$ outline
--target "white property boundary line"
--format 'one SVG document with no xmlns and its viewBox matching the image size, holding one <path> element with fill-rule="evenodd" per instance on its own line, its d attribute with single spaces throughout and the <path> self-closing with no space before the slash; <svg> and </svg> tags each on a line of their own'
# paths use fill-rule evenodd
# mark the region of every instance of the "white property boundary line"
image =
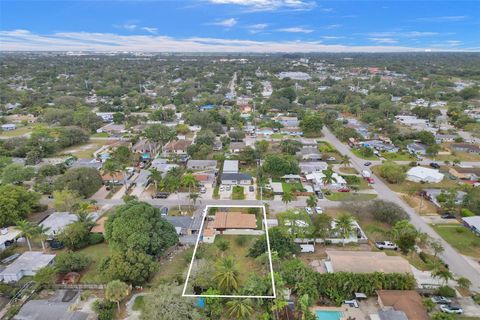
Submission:
<svg viewBox="0 0 480 320">
<path fill-rule="evenodd" d="M 193 253 L 189 269 L 188 270 L 187 277 L 184 286 L 182 296 L 185 297 L 193 297 L 216 298 L 249 298 L 272 299 L 276 299 L 276 293 L 272 260 L 268 231 L 266 211 L 265 206 L 261 205 L 207 205 L 204 211 L 201 224 L 199 233 Z M 265 229 L 265 233 L 267 244 L 267 249 L 269 260 L 271 279 L 273 294 L 272 296 L 255 296 L 233 295 L 204 295 L 186 294 L 187 285 L 189 280 L 195 257 L 199 242 L 203 231 L 203 227 L 205 220 L 210 208 L 262 208 L 264 217 L 263 222 Z"/>
</svg>

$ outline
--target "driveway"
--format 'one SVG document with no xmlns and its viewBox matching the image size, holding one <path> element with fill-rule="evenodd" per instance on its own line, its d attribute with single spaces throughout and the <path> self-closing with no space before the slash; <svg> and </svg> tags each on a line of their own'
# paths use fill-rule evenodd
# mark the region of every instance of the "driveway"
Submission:
<svg viewBox="0 0 480 320">
<path fill-rule="evenodd" d="M 416 213 L 415 210 L 406 203 L 381 180 L 374 175 L 372 175 L 376 183 L 371 186 L 377 191 L 379 199 L 384 199 L 396 203 L 405 210 L 410 217 L 411 223 L 419 230 L 429 235 L 431 238 L 440 240 L 445 250 L 440 256 L 449 266 L 450 270 L 456 274 L 470 279 L 473 284 L 471 288 L 480 289 L 480 273 L 470 265 L 468 261 L 449 244 L 445 241 L 425 222 L 423 218 Z M 327 141 L 333 145 L 341 154 L 345 154 L 350 157 L 352 166 L 360 172 L 366 167 L 364 165 L 367 160 L 360 159 L 351 152 L 349 147 L 341 142 L 326 126 L 322 131 L 324 136 L 323 140 Z"/>
</svg>

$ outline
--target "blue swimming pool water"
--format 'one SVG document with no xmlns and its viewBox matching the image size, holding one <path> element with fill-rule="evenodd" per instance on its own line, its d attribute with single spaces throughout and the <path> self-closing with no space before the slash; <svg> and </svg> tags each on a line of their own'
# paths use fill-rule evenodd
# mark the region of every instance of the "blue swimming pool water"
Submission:
<svg viewBox="0 0 480 320">
<path fill-rule="evenodd" d="M 338 311 L 327 311 L 317 310 L 316 312 L 317 320 L 340 320 L 342 316 L 342 313 Z"/>
</svg>

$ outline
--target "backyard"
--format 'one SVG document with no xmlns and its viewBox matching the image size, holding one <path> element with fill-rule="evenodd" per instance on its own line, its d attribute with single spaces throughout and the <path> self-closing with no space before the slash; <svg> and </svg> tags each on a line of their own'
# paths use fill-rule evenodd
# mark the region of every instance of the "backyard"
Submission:
<svg viewBox="0 0 480 320">
<path fill-rule="evenodd" d="M 104 282 L 97 270 L 98 263 L 105 257 L 110 254 L 110 250 L 106 242 L 100 244 L 89 246 L 85 248 L 77 251 L 84 254 L 90 258 L 91 263 L 85 271 L 80 279 L 80 283 L 92 283 L 96 284 L 100 283 L 104 283 Z"/>
<path fill-rule="evenodd" d="M 446 241 L 462 254 L 470 256 L 477 258 L 480 258 L 480 237 L 478 237 L 472 232 L 465 227 L 461 225 L 455 224 L 445 224 L 441 225 L 432 225 L 436 232 Z"/>
<path fill-rule="evenodd" d="M 97 139 L 99 140 L 92 140 L 89 142 L 85 144 L 73 146 L 74 147 L 67 148 L 59 152 L 63 155 L 70 154 L 78 158 L 91 158 L 94 152 L 98 150 L 102 146 L 114 143 L 116 142 L 108 140 L 103 140 Z"/>
</svg>

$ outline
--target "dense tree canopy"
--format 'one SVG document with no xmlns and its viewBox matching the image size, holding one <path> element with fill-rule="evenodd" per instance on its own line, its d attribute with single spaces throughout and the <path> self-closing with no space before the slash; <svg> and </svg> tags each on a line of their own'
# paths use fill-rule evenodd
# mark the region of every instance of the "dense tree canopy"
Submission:
<svg viewBox="0 0 480 320">
<path fill-rule="evenodd" d="M 55 182 L 55 189 L 58 190 L 68 189 L 75 192 L 79 195 L 83 197 L 87 198 L 93 195 L 102 185 L 102 179 L 99 173 L 96 169 L 92 168 L 80 167 L 82 168 L 72 168 L 66 171 L 63 175 L 58 177 Z"/>
<path fill-rule="evenodd" d="M 31 212 L 39 206 L 39 201 L 40 197 L 37 193 L 29 191 L 22 187 L 8 184 L 8 185 L 0 185 L 0 226 L 2 227 L 12 225 L 16 223 L 16 221 L 26 218 Z"/>
</svg>

